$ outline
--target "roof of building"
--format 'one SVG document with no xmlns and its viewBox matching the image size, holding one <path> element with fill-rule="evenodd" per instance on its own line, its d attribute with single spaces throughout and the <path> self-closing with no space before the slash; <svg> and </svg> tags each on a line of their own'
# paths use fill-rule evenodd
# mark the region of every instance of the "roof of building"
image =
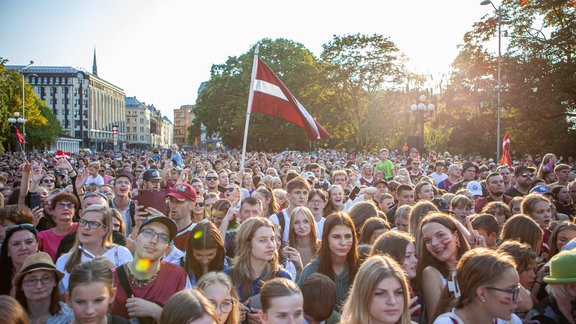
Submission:
<svg viewBox="0 0 576 324">
<path fill-rule="evenodd" d="M 126 106 L 137 107 L 141 106 L 142 104 L 135 96 L 133 97 L 127 97 L 129 96 L 125 97 L 125 104 Z"/>
<path fill-rule="evenodd" d="M 32 66 L 25 70 L 26 74 L 36 73 L 47 74 L 75 74 L 78 72 L 86 72 L 69 66 Z M 26 67 L 23 65 L 6 65 L 7 69 L 19 71 Z"/>
</svg>

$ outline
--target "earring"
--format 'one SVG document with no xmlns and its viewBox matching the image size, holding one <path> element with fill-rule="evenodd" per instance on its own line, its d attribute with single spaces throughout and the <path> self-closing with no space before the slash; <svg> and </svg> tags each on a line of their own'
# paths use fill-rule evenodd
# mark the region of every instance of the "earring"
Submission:
<svg viewBox="0 0 576 324">
<path fill-rule="evenodd" d="M 484 303 L 487 301 L 484 299 L 480 300 Z"/>
</svg>

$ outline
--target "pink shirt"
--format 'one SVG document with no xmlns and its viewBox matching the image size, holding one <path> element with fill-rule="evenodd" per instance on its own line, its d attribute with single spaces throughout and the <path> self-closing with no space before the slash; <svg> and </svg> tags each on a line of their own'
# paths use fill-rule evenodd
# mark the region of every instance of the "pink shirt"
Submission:
<svg viewBox="0 0 576 324">
<path fill-rule="evenodd" d="M 63 238 L 69 234 L 76 231 L 78 227 L 78 223 L 73 223 L 71 230 L 67 233 L 61 236 L 54 233 L 53 229 L 44 230 L 39 233 L 38 236 L 39 249 L 49 254 L 54 261 L 56 261 L 56 256 L 58 249 L 60 243 Z"/>
</svg>

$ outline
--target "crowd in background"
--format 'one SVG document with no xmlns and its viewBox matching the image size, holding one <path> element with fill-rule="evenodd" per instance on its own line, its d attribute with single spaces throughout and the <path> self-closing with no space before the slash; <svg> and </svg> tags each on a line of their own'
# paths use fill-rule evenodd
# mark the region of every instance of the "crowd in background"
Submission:
<svg viewBox="0 0 576 324">
<path fill-rule="evenodd" d="M 416 150 L 353 153 L 329 150 L 314 152 L 249 153 L 244 164 L 238 151 L 220 152 L 181 151 L 175 144 L 169 150 L 108 152 L 90 154 L 42 153 L 0 155 L 0 318 L 10 319 L 9 323 L 392 323 L 576 323 L 576 162 L 571 158 L 525 154 L 508 166 L 480 156 L 463 156 L 432 152 L 421 154 Z"/>
</svg>

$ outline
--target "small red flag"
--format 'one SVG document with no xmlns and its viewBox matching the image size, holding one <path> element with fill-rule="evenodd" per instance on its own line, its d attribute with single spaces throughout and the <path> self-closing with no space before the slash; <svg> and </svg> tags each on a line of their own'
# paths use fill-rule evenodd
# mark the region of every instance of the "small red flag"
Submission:
<svg viewBox="0 0 576 324">
<path fill-rule="evenodd" d="M 16 128 L 16 135 L 19 143 L 24 143 L 24 137 L 22 133 L 21 133 L 17 127 Z"/>
<path fill-rule="evenodd" d="M 259 112 L 283 119 L 289 122 L 305 129 L 309 140 L 328 139 L 329 135 L 298 101 L 290 91 L 266 64 L 262 60 L 258 58 L 258 63 L 256 77 L 254 84 L 254 94 L 251 112 Z"/>
<path fill-rule="evenodd" d="M 503 141 L 502 148 L 503 146 L 502 154 L 501 158 L 499 162 L 502 166 L 503 165 L 505 164 L 512 168 L 512 161 L 510 151 L 510 136 L 508 132 L 507 132 L 503 139 Z"/>
</svg>

